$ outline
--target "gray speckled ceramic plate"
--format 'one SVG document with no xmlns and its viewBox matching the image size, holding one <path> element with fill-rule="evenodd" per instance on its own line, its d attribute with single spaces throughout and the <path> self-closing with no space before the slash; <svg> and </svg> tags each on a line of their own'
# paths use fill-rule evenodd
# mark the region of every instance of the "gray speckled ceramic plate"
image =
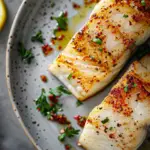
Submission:
<svg viewBox="0 0 150 150">
<path fill-rule="evenodd" d="M 72 8 L 71 0 L 25 0 L 20 7 L 15 19 L 9 36 L 7 48 L 6 69 L 7 74 L 6 75 L 8 86 L 8 88 L 13 108 L 19 120 L 27 135 L 37 149 L 48 150 L 63 150 L 64 148 L 63 144 L 60 143 L 57 138 L 59 133 L 60 127 L 56 123 L 50 122 L 39 113 L 36 109 L 34 101 L 41 93 L 41 88 L 49 89 L 57 86 L 61 84 L 58 80 L 51 75 L 47 70 L 48 66 L 58 54 L 60 52 L 56 50 L 48 57 L 44 57 L 41 48 L 41 44 L 31 42 L 31 36 L 36 33 L 39 29 L 43 32 L 45 39 L 45 43 L 50 44 L 50 38 L 52 35 L 54 27 L 56 24 L 56 22 L 50 20 L 50 16 L 54 15 L 56 16 L 63 10 L 67 10 L 69 13 L 69 17 L 73 16 L 78 12 Z M 76 101 L 75 97 L 71 96 L 64 96 L 61 100 L 64 105 L 64 112 L 67 116 L 72 122 L 74 127 L 79 128 L 73 118 L 76 114 L 86 115 L 90 112 L 93 107 L 100 103 L 107 94 L 113 84 L 113 83 L 103 91 L 84 103 L 81 107 L 76 108 Z M 19 40 L 25 43 L 26 48 L 32 48 L 35 58 L 33 62 L 29 65 L 25 64 L 22 62 L 17 50 L 17 44 Z M 41 74 L 47 75 L 49 79 L 48 83 L 42 83 L 40 79 Z M 71 143 L 75 149 L 79 149 L 76 144 L 78 137 L 76 137 L 67 142 Z M 76 26 L 76 28 L 73 26 L 74 31 L 79 29 L 82 23 Z M 55 5 L 52 9 L 51 5 L 54 1 Z M 88 13 L 83 15 L 86 20 Z M 77 1 L 82 4 L 82 0 Z"/>
</svg>

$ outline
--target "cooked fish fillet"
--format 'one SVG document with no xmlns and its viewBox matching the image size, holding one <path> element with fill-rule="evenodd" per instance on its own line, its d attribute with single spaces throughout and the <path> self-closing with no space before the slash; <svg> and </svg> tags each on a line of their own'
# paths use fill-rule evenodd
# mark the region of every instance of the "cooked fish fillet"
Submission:
<svg viewBox="0 0 150 150">
<path fill-rule="evenodd" d="M 150 12 L 142 6 L 140 0 L 101 0 L 96 6 L 93 11 L 88 21 L 80 31 L 76 33 L 65 49 L 63 51 L 57 58 L 49 68 L 49 69 L 58 79 L 62 81 L 65 85 L 77 98 L 82 101 L 96 93 L 101 90 L 112 81 L 135 50 L 136 46 L 140 45 L 146 41 L 150 35 Z M 147 5 L 150 6 L 148 2 Z"/>
<path fill-rule="evenodd" d="M 128 71 L 112 89 L 108 95 L 101 104 L 93 109 L 88 118 L 86 124 L 82 133 L 79 141 L 83 147 L 87 150 L 136 150 L 140 145 L 143 141 L 146 135 L 146 130 L 148 125 L 150 125 L 150 56 L 146 55 L 140 62 L 134 62 Z"/>
</svg>

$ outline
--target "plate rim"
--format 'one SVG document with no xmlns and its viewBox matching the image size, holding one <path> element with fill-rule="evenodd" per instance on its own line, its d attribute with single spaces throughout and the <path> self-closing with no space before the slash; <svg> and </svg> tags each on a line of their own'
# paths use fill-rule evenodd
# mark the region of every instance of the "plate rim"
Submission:
<svg viewBox="0 0 150 150">
<path fill-rule="evenodd" d="M 13 94 L 11 86 L 10 71 L 10 53 L 11 45 L 13 42 L 13 38 L 11 38 L 15 33 L 16 28 L 15 30 L 15 28 L 17 25 L 20 19 L 22 14 L 23 14 L 23 10 L 26 8 L 25 5 L 28 1 L 29 0 L 23 0 L 20 5 L 18 10 L 15 16 L 12 24 L 11 27 L 8 37 L 7 43 L 6 46 L 6 52 L 5 65 L 5 69 L 6 73 L 5 74 L 7 90 L 8 90 L 9 99 L 11 103 L 13 111 L 17 118 L 25 134 L 34 147 L 35 148 L 38 150 L 42 150 L 35 141 L 35 140 L 32 136 L 27 128 L 24 123 L 17 108 L 16 104 L 13 100 Z"/>
</svg>

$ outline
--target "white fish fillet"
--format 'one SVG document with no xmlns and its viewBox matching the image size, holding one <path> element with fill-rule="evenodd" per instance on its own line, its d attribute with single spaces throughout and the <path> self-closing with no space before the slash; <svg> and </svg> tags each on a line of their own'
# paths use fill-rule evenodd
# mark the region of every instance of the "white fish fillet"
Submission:
<svg viewBox="0 0 150 150">
<path fill-rule="evenodd" d="M 75 34 L 75 35 L 64 50 L 50 66 L 49 71 L 55 75 L 59 80 L 63 82 L 66 87 L 81 101 L 86 99 L 101 90 L 113 80 L 118 73 L 135 50 L 136 46 L 143 44 L 147 40 L 150 35 L 150 13 L 143 10 L 139 9 L 139 3 L 135 2 L 141 0 L 128 0 L 128 4 L 125 0 L 120 1 L 114 0 L 101 0 L 96 6 L 93 11 L 88 21 L 80 31 Z M 96 38 L 99 39 L 101 43 L 99 43 L 92 41 Z"/>
<path fill-rule="evenodd" d="M 140 62 L 137 61 L 132 64 L 128 71 L 121 79 L 112 89 L 108 95 L 101 104 L 93 109 L 88 118 L 86 124 L 82 133 L 79 141 L 83 147 L 87 150 L 136 150 L 140 145 L 143 141 L 146 135 L 146 130 L 148 125 L 150 125 L 150 55 L 146 55 Z"/>
</svg>

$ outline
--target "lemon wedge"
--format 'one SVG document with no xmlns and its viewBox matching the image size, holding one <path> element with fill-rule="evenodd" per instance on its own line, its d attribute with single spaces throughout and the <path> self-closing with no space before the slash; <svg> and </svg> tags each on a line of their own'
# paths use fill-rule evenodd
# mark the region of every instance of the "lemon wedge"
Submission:
<svg viewBox="0 0 150 150">
<path fill-rule="evenodd" d="M 7 15 L 6 10 L 6 6 L 4 2 L 4 0 L 0 0 L 0 32 L 2 30 L 6 21 Z"/>
</svg>

